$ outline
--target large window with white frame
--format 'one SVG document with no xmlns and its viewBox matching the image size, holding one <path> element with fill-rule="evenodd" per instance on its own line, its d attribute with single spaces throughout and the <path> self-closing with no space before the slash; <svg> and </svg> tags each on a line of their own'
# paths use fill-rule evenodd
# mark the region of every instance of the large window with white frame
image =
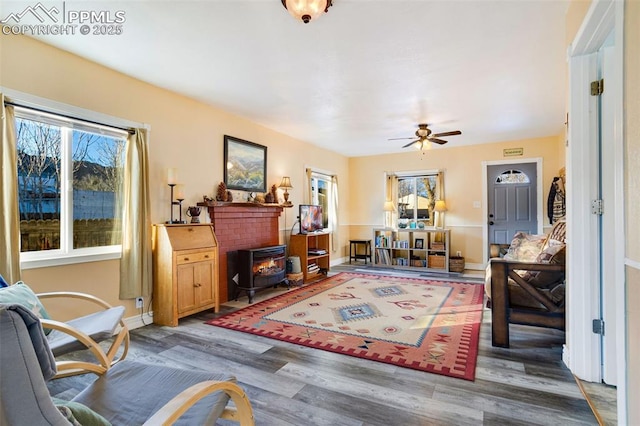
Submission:
<svg viewBox="0 0 640 426">
<path fill-rule="evenodd" d="M 426 173 L 412 176 L 398 176 L 397 183 L 397 190 L 398 222 L 399 226 L 404 227 L 413 224 L 416 226 L 434 226 L 434 208 L 438 193 L 437 189 L 438 179 L 438 173 Z"/>
<path fill-rule="evenodd" d="M 15 107 L 16 121 L 18 192 L 22 260 L 30 260 L 66 257 L 92 253 L 119 252 L 121 243 L 121 206 L 123 186 L 124 149 L 128 135 L 126 131 L 23 108 Z"/>
</svg>

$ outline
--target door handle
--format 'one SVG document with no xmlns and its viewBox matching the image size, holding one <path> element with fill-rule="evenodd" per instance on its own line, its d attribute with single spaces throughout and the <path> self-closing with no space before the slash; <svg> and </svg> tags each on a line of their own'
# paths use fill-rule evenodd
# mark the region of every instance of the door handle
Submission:
<svg viewBox="0 0 640 426">
<path fill-rule="evenodd" d="M 489 224 L 490 226 L 495 224 L 494 223 L 493 221 L 489 221 Z"/>
</svg>

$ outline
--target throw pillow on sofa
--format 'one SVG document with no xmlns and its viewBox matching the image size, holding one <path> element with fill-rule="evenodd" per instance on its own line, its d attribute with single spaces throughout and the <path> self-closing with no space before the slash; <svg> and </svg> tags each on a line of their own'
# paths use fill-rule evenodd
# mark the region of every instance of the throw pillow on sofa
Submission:
<svg viewBox="0 0 640 426">
<path fill-rule="evenodd" d="M 523 232 L 517 232 L 514 236 L 507 253 L 504 257 L 505 260 L 528 262 L 534 262 L 539 254 L 541 253 L 547 239 L 547 236 L 543 234 L 539 235 L 528 234 Z"/>
<path fill-rule="evenodd" d="M 565 265 L 566 250 L 566 245 L 562 242 L 550 239 L 541 253 L 537 257 L 535 262 L 542 263 Z M 528 276 L 523 277 L 530 283 L 538 287 L 544 287 L 548 288 L 560 281 L 564 280 L 565 274 L 563 271 L 527 271 L 529 272 Z"/>
</svg>

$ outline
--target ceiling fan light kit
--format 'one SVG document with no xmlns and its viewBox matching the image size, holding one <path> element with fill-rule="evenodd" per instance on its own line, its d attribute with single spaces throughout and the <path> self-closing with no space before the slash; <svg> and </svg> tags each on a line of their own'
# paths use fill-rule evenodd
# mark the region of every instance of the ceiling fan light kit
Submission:
<svg viewBox="0 0 640 426">
<path fill-rule="evenodd" d="M 328 12 L 328 8 L 332 6 L 332 0 L 281 0 L 284 7 L 295 19 L 303 21 L 305 24 L 316 19 L 324 13 Z"/>
<path fill-rule="evenodd" d="M 432 148 L 432 143 L 436 143 L 442 145 L 448 142 L 439 138 L 441 137 L 459 135 L 463 133 L 458 130 L 434 134 L 432 132 L 428 127 L 428 124 L 419 124 L 415 134 L 416 139 L 405 145 L 401 148 L 406 148 L 412 146 L 419 150 L 428 150 Z M 393 138 L 388 140 L 414 139 L 414 136 L 409 138 Z"/>
</svg>

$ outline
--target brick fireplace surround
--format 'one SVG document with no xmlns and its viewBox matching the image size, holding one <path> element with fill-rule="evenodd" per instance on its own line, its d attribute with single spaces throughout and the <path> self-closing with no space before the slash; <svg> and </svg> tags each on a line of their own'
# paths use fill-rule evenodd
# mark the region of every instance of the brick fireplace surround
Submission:
<svg viewBox="0 0 640 426">
<path fill-rule="evenodd" d="M 279 218 L 282 212 L 283 208 L 278 205 L 270 205 L 251 203 L 231 203 L 211 202 L 197 204 L 206 208 L 215 231 L 218 242 L 219 260 L 219 294 L 221 303 L 229 300 L 227 270 L 228 252 L 238 250 L 277 245 L 279 244 Z"/>
</svg>

